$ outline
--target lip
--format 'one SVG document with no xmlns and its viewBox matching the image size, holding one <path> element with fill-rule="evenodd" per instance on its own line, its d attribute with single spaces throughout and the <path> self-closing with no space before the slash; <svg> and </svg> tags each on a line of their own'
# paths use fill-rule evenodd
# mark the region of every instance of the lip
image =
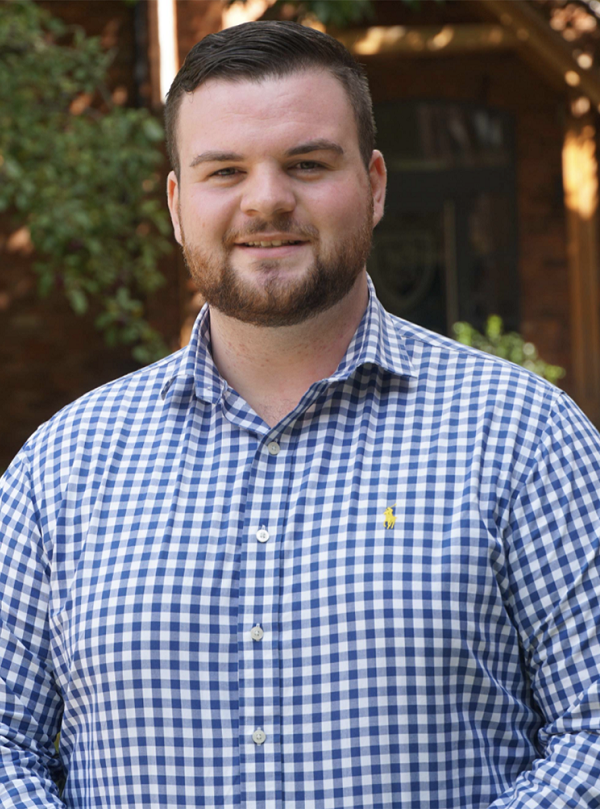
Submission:
<svg viewBox="0 0 600 809">
<path fill-rule="evenodd" d="M 305 240 L 298 240 L 298 244 L 287 244 L 276 247 L 272 247 L 250 246 L 242 242 L 235 243 L 234 247 L 250 257 L 263 258 L 278 258 L 293 255 L 311 243 Z M 287 235 L 271 235 L 261 238 L 256 236 L 250 241 L 288 241 L 293 240 L 293 236 Z"/>
<path fill-rule="evenodd" d="M 304 242 L 308 240 L 296 233 L 285 233 L 281 230 L 276 230 L 271 233 L 265 233 L 264 231 L 257 233 L 247 233 L 242 237 L 238 237 L 238 241 L 234 243 L 238 246 L 245 244 L 248 242 Z"/>
<path fill-rule="evenodd" d="M 234 243 L 238 246 L 242 246 L 249 242 L 255 242 L 266 241 L 270 242 L 277 241 L 292 241 L 305 242 L 308 240 L 297 234 L 280 232 L 272 232 L 268 233 L 262 232 L 254 234 L 248 234 L 243 238 L 238 238 L 238 242 Z"/>
</svg>

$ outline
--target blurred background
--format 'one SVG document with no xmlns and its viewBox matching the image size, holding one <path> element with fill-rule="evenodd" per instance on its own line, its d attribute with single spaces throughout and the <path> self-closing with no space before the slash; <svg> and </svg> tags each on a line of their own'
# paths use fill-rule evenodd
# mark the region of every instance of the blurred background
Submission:
<svg viewBox="0 0 600 809">
<path fill-rule="evenodd" d="M 598 426 L 600 422 L 600 319 L 598 279 L 597 134 L 600 105 L 600 2 L 596 0 L 341 0 L 308 2 L 200 0 L 18 0 L 0 5 L 0 470 L 39 424 L 82 393 L 183 346 L 202 302 L 193 288 L 171 235 L 163 194 L 167 168 L 161 129 L 163 97 L 191 45 L 209 33 L 253 19 L 294 19 L 336 35 L 366 67 L 373 94 L 379 142 L 389 169 L 387 213 L 376 231 L 369 269 L 381 300 L 390 312 L 451 337 L 458 321 L 482 333 L 496 314 L 530 361 L 536 354 L 567 371 L 558 382 Z M 495 319 L 487 341 L 498 344 L 499 321 Z"/>
</svg>

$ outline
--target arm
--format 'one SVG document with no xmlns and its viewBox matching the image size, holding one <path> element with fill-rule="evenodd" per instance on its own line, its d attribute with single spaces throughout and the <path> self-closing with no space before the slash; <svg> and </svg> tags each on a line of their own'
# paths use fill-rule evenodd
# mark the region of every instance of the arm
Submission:
<svg viewBox="0 0 600 809">
<path fill-rule="evenodd" d="M 54 741 L 60 726 L 62 704 L 53 679 L 48 618 L 49 593 L 49 563 L 41 540 L 38 515 L 32 493 L 23 450 L 0 481 L 0 805 L 5 809 L 19 809 L 63 807 L 55 781 L 62 776 L 62 768 L 54 747 Z"/>
<path fill-rule="evenodd" d="M 505 603 L 521 639 L 524 662 L 537 706 L 545 721 L 538 738 L 539 757 L 528 771 L 521 773 L 513 786 L 496 800 L 489 809 L 590 809 L 600 807 L 600 436 L 570 400 L 560 396 L 554 417 L 548 424 L 536 453 L 536 461 L 515 497 L 505 533 L 507 561 Z"/>
</svg>

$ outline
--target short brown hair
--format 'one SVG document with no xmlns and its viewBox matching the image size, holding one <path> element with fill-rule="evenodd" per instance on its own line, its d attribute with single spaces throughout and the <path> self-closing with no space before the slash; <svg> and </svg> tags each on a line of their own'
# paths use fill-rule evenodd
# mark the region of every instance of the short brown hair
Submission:
<svg viewBox="0 0 600 809">
<path fill-rule="evenodd" d="M 297 23 L 284 21 L 260 21 L 244 23 L 207 36 L 192 48 L 169 90 L 165 107 L 165 124 L 168 155 L 173 169 L 179 178 L 180 168 L 176 133 L 178 113 L 184 93 L 190 93 L 212 77 L 231 81 L 258 80 L 269 77 L 280 78 L 309 68 L 323 68 L 339 80 L 346 92 L 355 115 L 360 153 L 364 164 L 368 168 L 375 143 L 375 126 L 370 93 L 364 69 L 354 59 L 344 46 L 329 35 Z"/>
</svg>

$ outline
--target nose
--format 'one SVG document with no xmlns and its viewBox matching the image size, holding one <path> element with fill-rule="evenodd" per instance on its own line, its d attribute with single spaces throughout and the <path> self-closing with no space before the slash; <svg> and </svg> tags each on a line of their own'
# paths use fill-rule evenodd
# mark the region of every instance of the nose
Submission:
<svg viewBox="0 0 600 809">
<path fill-rule="evenodd" d="M 263 166 L 248 175 L 244 184 L 243 194 L 241 202 L 241 208 L 244 213 L 250 216 L 260 216 L 266 218 L 279 214 L 292 212 L 296 206 L 296 198 L 291 185 L 291 180 L 282 169 L 272 166 Z"/>
</svg>

